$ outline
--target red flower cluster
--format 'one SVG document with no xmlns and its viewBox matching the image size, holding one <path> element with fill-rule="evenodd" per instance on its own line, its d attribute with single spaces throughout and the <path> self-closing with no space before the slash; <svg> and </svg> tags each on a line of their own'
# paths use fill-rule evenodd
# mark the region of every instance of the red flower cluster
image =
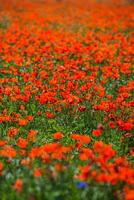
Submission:
<svg viewBox="0 0 134 200">
<path fill-rule="evenodd" d="M 4 176 L 7 181 L 6 174 L 10 175 L 12 172 L 11 188 L 18 193 L 21 193 L 27 180 L 33 181 L 36 177 L 39 181 L 47 176 L 51 179 L 58 181 L 58 175 L 61 173 L 69 173 L 74 166 L 73 177 L 74 180 L 79 180 L 97 184 L 107 184 L 116 189 L 117 194 L 119 189 L 123 193 L 122 200 L 133 200 L 134 170 L 131 163 L 134 155 L 133 145 L 134 121 L 134 82 L 133 78 L 134 68 L 133 62 L 134 40 L 132 28 L 134 24 L 133 5 L 123 3 L 121 0 L 112 4 L 113 0 L 108 3 L 101 3 L 97 1 L 89 1 L 85 0 L 81 1 L 73 0 L 67 1 L 45 0 L 43 4 L 42 1 L 18 0 L 0 0 L 1 9 L 0 18 L 0 135 L 0 177 Z M 3 181 L 1 187 L 5 188 Z M 26 173 L 29 169 L 29 175 Z"/>
</svg>

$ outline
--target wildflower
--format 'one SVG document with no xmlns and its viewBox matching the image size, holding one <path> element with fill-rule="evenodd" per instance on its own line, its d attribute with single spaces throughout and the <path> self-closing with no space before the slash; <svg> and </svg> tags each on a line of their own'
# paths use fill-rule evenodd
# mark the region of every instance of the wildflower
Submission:
<svg viewBox="0 0 134 200">
<path fill-rule="evenodd" d="M 25 118 L 29 121 L 32 121 L 33 120 L 33 116 L 29 115 Z"/>
<path fill-rule="evenodd" d="M 130 151 L 130 153 L 133 157 L 134 155 L 134 149 L 133 147 Z"/>
<path fill-rule="evenodd" d="M 133 200 L 134 198 L 134 189 L 133 189 L 126 187 L 125 190 L 125 199 L 128 200 Z"/>
<path fill-rule="evenodd" d="M 90 170 L 91 167 L 87 165 L 88 166 L 84 166 L 80 167 L 80 171 L 79 178 L 81 181 L 84 181 L 88 179 Z"/>
<path fill-rule="evenodd" d="M 25 110 L 25 106 L 21 104 L 19 107 L 20 110 Z"/>
<path fill-rule="evenodd" d="M 22 179 L 17 179 L 14 184 L 13 187 L 16 191 L 16 192 L 20 193 L 22 191 L 23 183 Z"/>
<path fill-rule="evenodd" d="M 30 130 L 28 134 L 28 137 L 29 141 L 33 141 L 34 142 L 36 138 L 36 136 L 38 132 L 37 130 Z"/>
<path fill-rule="evenodd" d="M 102 130 L 98 129 L 94 130 L 93 130 L 92 134 L 97 137 L 101 136 L 102 134 Z"/>
<path fill-rule="evenodd" d="M 4 146 L 2 150 L 0 150 L 0 154 L 4 157 L 7 157 L 12 158 L 16 157 L 16 152 L 14 148 L 10 146 Z"/>
<path fill-rule="evenodd" d="M 71 138 L 75 140 L 77 140 L 82 144 L 88 144 L 91 140 L 91 138 L 87 135 L 71 134 Z"/>
<path fill-rule="evenodd" d="M 22 159 L 20 163 L 21 165 L 28 166 L 30 164 L 30 160 L 28 159 Z"/>
<path fill-rule="evenodd" d="M 40 168 L 36 168 L 34 171 L 34 175 L 33 173 L 34 177 L 41 177 L 42 176 L 42 172 Z"/>
<path fill-rule="evenodd" d="M 109 123 L 109 127 L 112 129 L 114 129 L 116 127 L 114 122 L 110 121 Z"/>
<path fill-rule="evenodd" d="M 21 148 L 26 148 L 28 144 L 28 141 L 24 138 L 19 138 L 18 141 L 18 146 Z"/>
<path fill-rule="evenodd" d="M 3 164 L 0 160 L 0 173 L 3 169 Z"/>
<path fill-rule="evenodd" d="M 3 140 L 0 140 L 0 146 L 5 146 L 3 145 L 7 144 L 7 142 Z"/>
<path fill-rule="evenodd" d="M 63 133 L 61 132 L 57 132 L 53 135 L 54 139 L 58 139 L 57 140 L 62 138 L 63 137 Z"/>
<path fill-rule="evenodd" d="M 19 129 L 15 128 L 11 128 L 8 132 L 8 136 L 11 137 L 17 136 L 15 135 L 18 133 Z"/>
<path fill-rule="evenodd" d="M 80 189 L 84 189 L 88 187 L 88 184 L 85 182 L 81 182 L 77 183 L 77 188 Z"/>
<path fill-rule="evenodd" d="M 46 112 L 46 114 L 47 118 L 51 118 L 50 119 L 55 117 L 55 115 L 54 114 L 50 112 Z"/>
<path fill-rule="evenodd" d="M 19 119 L 18 122 L 19 125 L 22 126 L 26 126 L 28 122 L 26 119 Z"/>
<path fill-rule="evenodd" d="M 77 109 L 81 112 L 82 112 L 86 110 L 86 106 L 81 106 Z"/>
</svg>

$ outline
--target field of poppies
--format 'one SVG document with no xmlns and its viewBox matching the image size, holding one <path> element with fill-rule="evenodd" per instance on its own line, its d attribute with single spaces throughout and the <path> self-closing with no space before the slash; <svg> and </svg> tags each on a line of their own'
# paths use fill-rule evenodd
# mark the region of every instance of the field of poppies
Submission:
<svg viewBox="0 0 134 200">
<path fill-rule="evenodd" d="M 134 79 L 134 5 L 127 1 L 63 0 L 0 0 L 0 200 L 134 200 Z"/>
</svg>

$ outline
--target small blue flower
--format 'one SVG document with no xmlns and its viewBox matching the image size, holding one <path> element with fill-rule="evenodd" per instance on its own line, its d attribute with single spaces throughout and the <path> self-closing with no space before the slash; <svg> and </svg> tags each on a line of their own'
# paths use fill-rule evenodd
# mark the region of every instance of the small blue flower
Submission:
<svg viewBox="0 0 134 200">
<path fill-rule="evenodd" d="M 77 184 L 77 188 L 82 189 L 86 188 L 87 186 L 88 188 L 88 184 L 85 182 L 80 182 L 78 183 Z"/>
</svg>

